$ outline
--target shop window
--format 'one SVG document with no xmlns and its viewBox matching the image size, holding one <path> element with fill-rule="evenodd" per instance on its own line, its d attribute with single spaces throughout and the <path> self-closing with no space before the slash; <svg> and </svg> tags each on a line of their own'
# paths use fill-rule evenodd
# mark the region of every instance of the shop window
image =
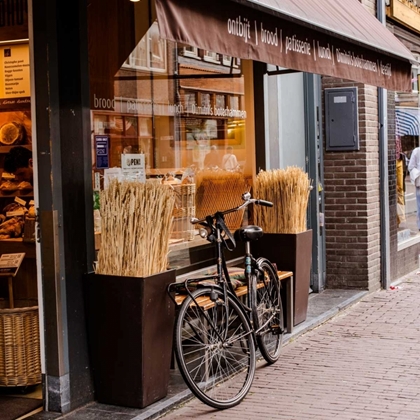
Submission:
<svg viewBox="0 0 420 420">
<path fill-rule="evenodd" d="M 206 50 L 204 52 L 203 59 L 206 61 L 214 63 L 220 64 L 220 55 L 215 52 L 214 52 Z"/>
<path fill-rule="evenodd" d="M 182 55 L 193 58 L 198 59 L 200 59 L 198 51 L 198 48 L 189 46 L 186 46 L 181 49 L 181 51 Z"/>
<path fill-rule="evenodd" d="M 226 99 L 225 95 L 216 95 L 215 99 L 215 103 L 217 108 L 225 108 L 226 100 Z"/>
<path fill-rule="evenodd" d="M 204 93 L 200 95 L 201 99 L 201 106 L 204 107 L 210 107 L 211 105 L 211 95 L 207 93 Z"/>
<path fill-rule="evenodd" d="M 230 96 L 229 99 L 229 104 L 230 108 L 234 110 L 238 110 L 239 108 L 239 97 L 237 96 Z"/>
<path fill-rule="evenodd" d="M 144 161 L 145 182 L 163 183 L 176 191 L 177 197 L 174 213 L 173 231 L 168 239 L 171 247 L 170 265 L 178 268 L 188 266 L 193 252 L 198 252 L 209 245 L 189 222 L 192 216 L 201 217 L 209 213 L 238 205 L 242 202 L 241 194 L 252 185 L 252 178 L 256 173 L 254 132 L 248 127 L 253 127 L 253 96 L 247 90 L 252 84 L 252 62 L 240 60 L 234 57 L 232 70 L 222 65 L 222 54 L 160 39 L 157 22 L 146 28 L 140 18 L 131 29 L 122 20 L 110 28 L 113 39 L 120 40 L 105 47 L 99 36 L 90 43 L 97 46 L 90 50 L 91 82 L 92 148 L 95 156 L 92 176 L 95 189 L 105 189 L 105 181 L 115 174 L 124 179 L 122 168 L 126 154 L 142 156 L 137 160 Z M 218 176 L 224 177 L 218 191 L 208 191 L 209 179 Z M 224 168 L 224 158 L 229 152 L 235 155 L 237 163 L 235 167 Z M 229 227 L 233 230 L 241 226 L 243 215 L 239 214 L 239 220 L 229 221 Z M 95 59 L 95 51 L 109 66 L 94 66 L 100 61 Z M 132 76 L 127 69 L 146 70 L 143 74 Z M 155 77 L 151 72 L 167 72 L 168 77 Z M 199 59 L 191 65 L 191 60 L 185 60 L 185 56 Z M 239 177 L 242 183 L 228 182 Z M 201 199 L 196 198 L 199 192 L 205 191 Z M 225 62 L 230 64 L 231 58 L 225 56 Z M 91 36 L 96 36 L 96 31 L 91 31 Z M 96 22 L 100 28 L 102 22 Z M 122 30 L 126 36 L 121 37 Z"/>
<path fill-rule="evenodd" d="M 398 248 L 402 249 L 420 241 L 420 219 L 419 215 L 420 203 L 420 194 L 417 198 L 420 188 L 410 181 L 410 168 L 415 165 L 416 161 L 420 162 L 420 158 L 416 159 L 420 151 L 419 147 L 420 143 L 420 111 L 419 82 L 418 84 L 419 71 L 418 66 L 412 66 L 412 93 L 400 92 L 395 93 L 395 115 L 396 127 L 394 140 L 395 144 L 397 204 L 397 212 Z"/>
<path fill-rule="evenodd" d="M 225 55 L 222 56 L 222 61 L 223 65 L 236 68 L 240 65 L 240 59 L 238 58 L 233 57 Z"/>
<path fill-rule="evenodd" d="M 193 112 L 197 102 L 196 93 L 192 92 L 185 92 L 183 96 L 185 109 L 187 113 Z"/>
</svg>

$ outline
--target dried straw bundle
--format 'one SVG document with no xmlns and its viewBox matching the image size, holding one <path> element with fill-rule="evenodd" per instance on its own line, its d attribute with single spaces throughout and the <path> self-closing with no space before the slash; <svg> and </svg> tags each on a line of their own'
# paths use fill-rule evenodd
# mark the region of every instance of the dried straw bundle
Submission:
<svg viewBox="0 0 420 420">
<path fill-rule="evenodd" d="M 273 202 L 275 207 L 271 208 L 256 206 L 256 223 L 260 226 L 268 233 L 297 233 L 307 231 L 306 221 L 308 200 L 311 187 L 311 182 L 306 173 L 301 169 L 297 167 L 289 167 L 285 169 L 262 171 L 257 175 L 255 186 L 255 197 Z"/>
<path fill-rule="evenodd" d="M 99 252 L 96 273 L 103 274 L 142 277 L 158 273 L 167 269 L 169 240 L 171 232 L 173 211 L 175 198 L 173 190 L 164 185 L 113 180 L 107 189 L 101 192 L 100 201 L 100 208 L 102 221 L 101 228 L 101 248 Z"/>
<path fill-rule="evenodd" d="M 215 171 L 209 170 L 204 170 L 197 173 L 196 178 L 196 184 L 197 188 L 196 195 L 196 218 L 202 218 L 217 211 L 221 211 L 229 209 L 239 205 L 243 203 L 241 197 L 243 193 L 248 192 L 250 188 L 245 177 L 242 173 L 219 170 Z M 242 223 L 244 210 L 228 214 L 225 218 L 227 227 L 232 230 L 238 229 Z"/>
</svg>

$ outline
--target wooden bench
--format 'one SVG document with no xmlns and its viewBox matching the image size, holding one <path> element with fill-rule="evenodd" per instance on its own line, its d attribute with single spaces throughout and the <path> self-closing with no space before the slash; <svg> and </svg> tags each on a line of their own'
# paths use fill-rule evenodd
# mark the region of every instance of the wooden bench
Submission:
<svg viewBox="0 0 420 420">
<path fill-rule="evenodd" d="M 293 320 L 294 316 L 293 305 L 293 272 L 287 271 L 279 271 L 278 276 L 280 281 L 285 281 L 286 300 L 287 306 L 286 328 L 288 333 L 291 333 L 293 330 Z M 205 310 L 209 309 L 214 306 L 214 302 L 211 301 L 209 297 L 199 297 L 197 300 L 198 304 Z M 249 287 L 245 286 L 241 286 L 236 289 L 235 292 L 238 297 L 246 295 Z M 176 305 L 181 305 L 187 295 L 183 294 L 179 294 L 175 296 Z M 256 285 L 259 289 L 264 286 L 263 282 Z"/>
</svg>

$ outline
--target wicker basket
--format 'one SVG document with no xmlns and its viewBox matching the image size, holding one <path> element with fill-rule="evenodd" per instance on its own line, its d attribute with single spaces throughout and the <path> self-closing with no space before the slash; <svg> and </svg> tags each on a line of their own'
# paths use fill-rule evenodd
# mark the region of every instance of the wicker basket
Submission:
<svg viewBox="0 0 420 420">
<path fill-rule="evenodd" d="M 223 211 L 238 206 L 243 203 L 242 194 L 250 190 L 250 188 L 246 179 L 241 173 L 212 173 L 207 171 L 202 178 L 197 188 L 196 199 L 196 206 L 197 208 L 196 217 L 201 219 L 218 211 Z M 225 216 L 225 221 L 228 228 L 233 231 L 241 227 L 244 214 L 244 210 L 240 210 L 229 214 Z"/>
<path fill-rule="evenodd" d="M 7 387 L 35 385 L 41 383 L 40 339 L 39 330 L 39 323 L 38 306 L 33 307 L 29 307 L 10 309 L 0 309 L 0 386 Z"/>
</svg>

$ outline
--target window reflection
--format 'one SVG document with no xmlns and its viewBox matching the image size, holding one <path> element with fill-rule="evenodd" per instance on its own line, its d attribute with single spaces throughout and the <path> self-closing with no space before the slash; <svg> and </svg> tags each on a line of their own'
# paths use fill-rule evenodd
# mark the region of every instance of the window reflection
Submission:
<svg viewBox="0 0 420 420">
<path fill-rule="evenodd" d="M 410 179 L 410 173 L 414 176 L 415 171 L 420 169 L 420 151 L 419 147 L 420 121 L 420 109 L 418 106 L 418 94 L 414 89 L 412 94 L 396 94 L 396 100 L 397 104 L 395 113 L 396 119 L 396 130 L 395 143 L 397 206 L 398 243 L 402 243 L 420 237 L 420 214 L 419 210 L 420 206 L 420 179 L 418 180 L 419 186 L 417 187 Z"/>
<path fill-rule="evenodd" d="M 98 73 L 93 84 L 92 116 L 93 148 L 95 135 L 109 136 L 109 168 L 97 167 L 95 161 L 93 171 L 100 174 L 102 179 L 107 176 L 107 171 L 118 169 L 126 154 L 144 155 L 146 182 L 160 182 L 170 185 L 180 195 L 174 215 L 174 231 L 170 239 L 172 245 L 192 246 L 203 243 L 189 222 L 191 217 L 235 206 L 241 204 L 241 195 L 250 188 L 255 170 L 254 134 L 247 129 L 249 121 L 253 120 L 253 98 L 246 95 L 245 79 L 252 76 L 252 63 L 194 47 L 160 39 L 158 23 L 154 22 L 147 30 L 137 32 L 141 38 L 132 45 L 120 45 L 118 52 L 122 57 L 113 61 L 118 62 L 120 67 L 111 78 Z M 228 220 L 228 226 L 235 230 L 242 222 L 240 213 L 238 220 Z"/>
<path fill-rule="evenodd" d="M 160 39 L 158 24 L 155 22 L 136 46 L 126 61 L 125 66 L 137 69 L 140 69 L 156 71 L 166 71 L 166 44 L 164 40 Z"/>
</svg>

